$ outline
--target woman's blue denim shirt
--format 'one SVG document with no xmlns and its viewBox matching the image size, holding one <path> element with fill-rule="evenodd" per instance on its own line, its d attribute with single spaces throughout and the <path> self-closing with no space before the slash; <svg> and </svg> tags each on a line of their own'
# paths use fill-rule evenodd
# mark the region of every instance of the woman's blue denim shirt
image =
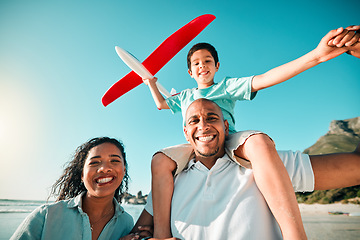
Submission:
<svg viewBox="0 0 360 240">
<path fill-rule="evenodd" d="M 87 214 L 82 209 L 82 196 L 86 193 L 84 192 L 71 199 L 43 205 L 35 209 L 21 224 L 17 229 L 11 238 L 12 239 L 64 239 L 76 239 L 91 240 L 91 233 L 90 222 Z M 121 237 L 129 234 L 134 224 L 132 216 L 125 212 L 116 199 L 114 198 L 115 213 L 112 219 L 105 226 L 98 239 L 101 240 L 115 239 L 117 240 Z"/>
</svg>

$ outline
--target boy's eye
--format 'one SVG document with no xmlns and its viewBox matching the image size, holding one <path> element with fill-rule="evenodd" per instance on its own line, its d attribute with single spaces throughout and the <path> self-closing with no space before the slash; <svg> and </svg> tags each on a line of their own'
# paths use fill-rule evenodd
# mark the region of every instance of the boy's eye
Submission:
<svg viewBox="0 0 360 240">
<path fill-rule="evenodd" d="M 122 161 L 118 159 L 114 159 L 112 160 L 111 161 L 111 162 L 120 163 Z"/>
</svg>

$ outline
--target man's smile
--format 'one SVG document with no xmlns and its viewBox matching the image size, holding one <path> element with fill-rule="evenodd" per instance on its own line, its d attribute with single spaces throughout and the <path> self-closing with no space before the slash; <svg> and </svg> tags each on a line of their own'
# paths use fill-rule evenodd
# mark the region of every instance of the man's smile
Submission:
<svg viewBox="0 0 360 240">
<path fill-rule="evenodd" d="M 195 137 L 196 140 L 203 142 L 209 142 L 215 138 L 215 135 L 205 135 L 201 136 Z"/>
</svg>

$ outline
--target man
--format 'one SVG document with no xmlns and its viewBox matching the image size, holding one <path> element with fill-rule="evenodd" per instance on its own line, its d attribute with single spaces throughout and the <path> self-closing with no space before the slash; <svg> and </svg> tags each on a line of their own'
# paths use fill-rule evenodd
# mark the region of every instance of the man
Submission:
<svg viewBox="0 0 360 240">
<path fill-rule="evenodd" d="M 227 136 L 228 124 L 224 120 L 220 109 L 214 102 L 204 99 L 198 99 L 189 106 L 186 115 L 186 124 L 184 128 L 185 136 L 195 151 L 195 157 L 189 163 L 187 168 L 176 177 L 171 212 L 171 225 L 173 236 L 182 239 L 282 239 L 281 232 L 275 219 L 269 209 L 254 180 L 252 169 L 241 166 L 231 159 L 231 149 L 225 147 L 225 140 Z M 287 169 L 295 191 L 307 191 L 345 187 L 360 184 L 360 148 L 358 147 L 354 153 L 334 154 L 309 157 L 305 154 L 289 152 L 278 152 L 282 159 Z M 152 223 L 150 198 L 146 207 L 135 227 L 142 225 L 148 225 Z M 245 159 L 242 165 L 246 166 L 247 163 Z"/>
</svg>

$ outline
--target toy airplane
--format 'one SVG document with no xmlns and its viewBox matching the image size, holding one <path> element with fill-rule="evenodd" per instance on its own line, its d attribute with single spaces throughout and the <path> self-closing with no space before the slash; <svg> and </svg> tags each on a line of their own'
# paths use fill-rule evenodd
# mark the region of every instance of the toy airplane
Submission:
<svg viewBox="0 0 360 240">
<path fill-rule="evenodd" d="M 204 29 L 215 19 L 215 16 L 210 14 L 205 14 L 194 19 L 190 22 L 178 30 L 170 36 L 162 43 L 144 60 L 142 64 L 147 71 L 152 75 L 154 75 L 169 61 L 184 47 Z M 104 106 L 106 106 L 124 94 L 142 83 L 142 79 L 135 71 L 131 71 L 130 73 L 125 76 L 108 89 L 102 98 L 102 102 Z"/>
</svg>

